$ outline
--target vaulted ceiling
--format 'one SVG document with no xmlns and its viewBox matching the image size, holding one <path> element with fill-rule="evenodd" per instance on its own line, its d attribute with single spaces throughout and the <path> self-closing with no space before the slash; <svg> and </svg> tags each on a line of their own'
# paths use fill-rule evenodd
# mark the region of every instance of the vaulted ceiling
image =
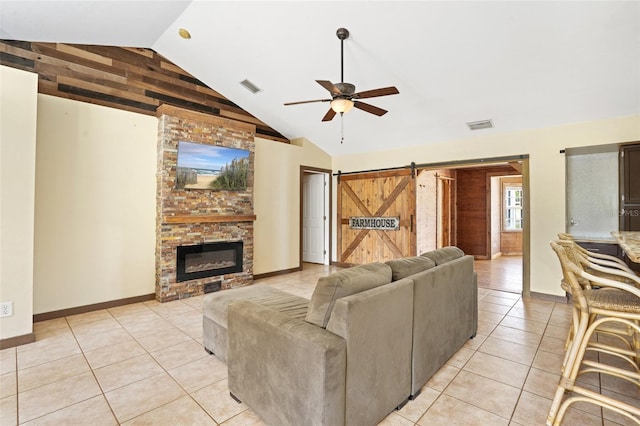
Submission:
<svg viewBox="0 0 640 426">
<path fill-rule="evenodd" d="M 640 1 L 536 1 L 526 2 L 504 1 L 435 2 L 425 1 L 198 1 L 0 1 L 0 35 L 1 39 L 151 48 L 288 138 L 306 137 L 332 156 L 438 142 L 496 133 L 504 133 L 621 116 L 640 114 Z M 285 102 L 328 98 L 328 92 L 313 80 L 340 81 L 340 42 L 334 33 L 342 26 L 351 32 L 344 44 L 344 79 L 359 91 L 395 85 L 400 94 L 365 100 L 390 112 L 380 117 L 355 109 L 329 122 L 321 122 L 329 103 L 283 106 Z M 472 132 L 465 123 L 490 118 L 496 127 Z M 246 78 L 263 90 L 254 95 L 238 83 Z M 184 39 L 177 35 L 180 28 L 188 30 L 192 38 Z"/>
<path fill-rule="evenodd" d="M 155 116 L 159 106 L 166 103 L 180 108 L 251 124 L 256 127 L 256 136 L 277 141 L 289 143 L 289 140 L 165 58 L 150 49 L 107 46 L 0 40 L 0 64 L 38 74 L 38 92 L 44 94 Z"/>
</svg>

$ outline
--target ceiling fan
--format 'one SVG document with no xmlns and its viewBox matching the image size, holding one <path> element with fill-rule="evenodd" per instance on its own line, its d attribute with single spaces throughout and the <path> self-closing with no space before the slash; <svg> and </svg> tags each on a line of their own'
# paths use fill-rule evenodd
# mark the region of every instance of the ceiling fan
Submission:
<svg viewBox="0 0 640 426">
<path fill-rule="evenodd" d="M 322 119 L 322 121 L 331 121 L 337 113 L 342 114 L 350 110 L 354 107 L 378 116 L 385 115 L 387 111 L 373 105 L 359 101 L 361 99 L 377 97 L 398 94 L 398 89 L 394 86 L 359 92 L 355 92 L 355 85 L 344 82 L 344 64 L 343 43 L 349 36 L 349 31 L 344 28 L 339 28 L 336 33 L 341 45 L 341 82 L 333 84 L 330 80 L 316 80 L 317 83 L 327 90 L 331 95 L 331 99 L 323 99 L 285 103 L 285 106 L 309 103 L 324 102 L 330 102 L 331 107 Z"/>
</svg>

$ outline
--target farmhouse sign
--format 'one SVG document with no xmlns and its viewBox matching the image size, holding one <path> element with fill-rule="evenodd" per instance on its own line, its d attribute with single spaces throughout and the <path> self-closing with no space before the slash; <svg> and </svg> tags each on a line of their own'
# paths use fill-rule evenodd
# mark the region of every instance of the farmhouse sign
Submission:
<svg viewBox="0 0 640 426">
<path fill-rule="evenodd" d="M 400 223 L 400 217 L 349 217 L 349 227 L 352 229 L 360 229 L 383 230 L 398 230 Z"/>
</svg>

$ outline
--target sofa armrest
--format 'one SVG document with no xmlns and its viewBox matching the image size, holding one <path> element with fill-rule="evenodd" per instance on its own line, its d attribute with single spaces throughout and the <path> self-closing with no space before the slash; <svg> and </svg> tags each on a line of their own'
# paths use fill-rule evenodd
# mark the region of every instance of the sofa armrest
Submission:
<svg viewBox="0 0 640 426">
<path fill-rule="evenodd" d="M 253 410 L 269 424 L 286 425 L 343 425 L 345 420 L 345 397 L 346 345 L 344 339 L 303 320 L 292 318 L 284 314 L 248 301 L 240 301 L 230 304 L 228 311 L 228 383 L 230 391 Z"/>
<path fill-rule="evenodd" d="M 418 393 L 422 387 L 468 340 L 476 335 L 478 322 L 477 275 L 473 269 L 473 256 L 466 255 L 410 277 L 415 282 L 414 295 L 414 314 L 412 394 Z"/>
<path fill-rule="evenodd" d="M 412 279 L 403 279 L 373 289 L 342 298 L 336 301 L 335 307 L 327 326 L 328 330 L 344 338 L 347 346 L 346 401 L 346 409 L 345 413 L 347 425 L 374 425 L 381 421 L 398 406 L 404 403 L 411 393 L 411 356 L 413 325 L 414 285 Z"/>
</svg>

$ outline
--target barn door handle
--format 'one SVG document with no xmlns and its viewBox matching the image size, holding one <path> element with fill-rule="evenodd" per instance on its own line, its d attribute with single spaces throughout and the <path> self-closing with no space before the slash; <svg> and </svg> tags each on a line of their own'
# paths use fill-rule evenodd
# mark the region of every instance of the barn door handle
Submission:
<svg viewBox="0 0 640 426">
<path fill-rule="evenodd" d="M 411 215 L 410 216 L 410 232 L 413 232 L 413 217 L 415 216 Z"/>
</svg>

